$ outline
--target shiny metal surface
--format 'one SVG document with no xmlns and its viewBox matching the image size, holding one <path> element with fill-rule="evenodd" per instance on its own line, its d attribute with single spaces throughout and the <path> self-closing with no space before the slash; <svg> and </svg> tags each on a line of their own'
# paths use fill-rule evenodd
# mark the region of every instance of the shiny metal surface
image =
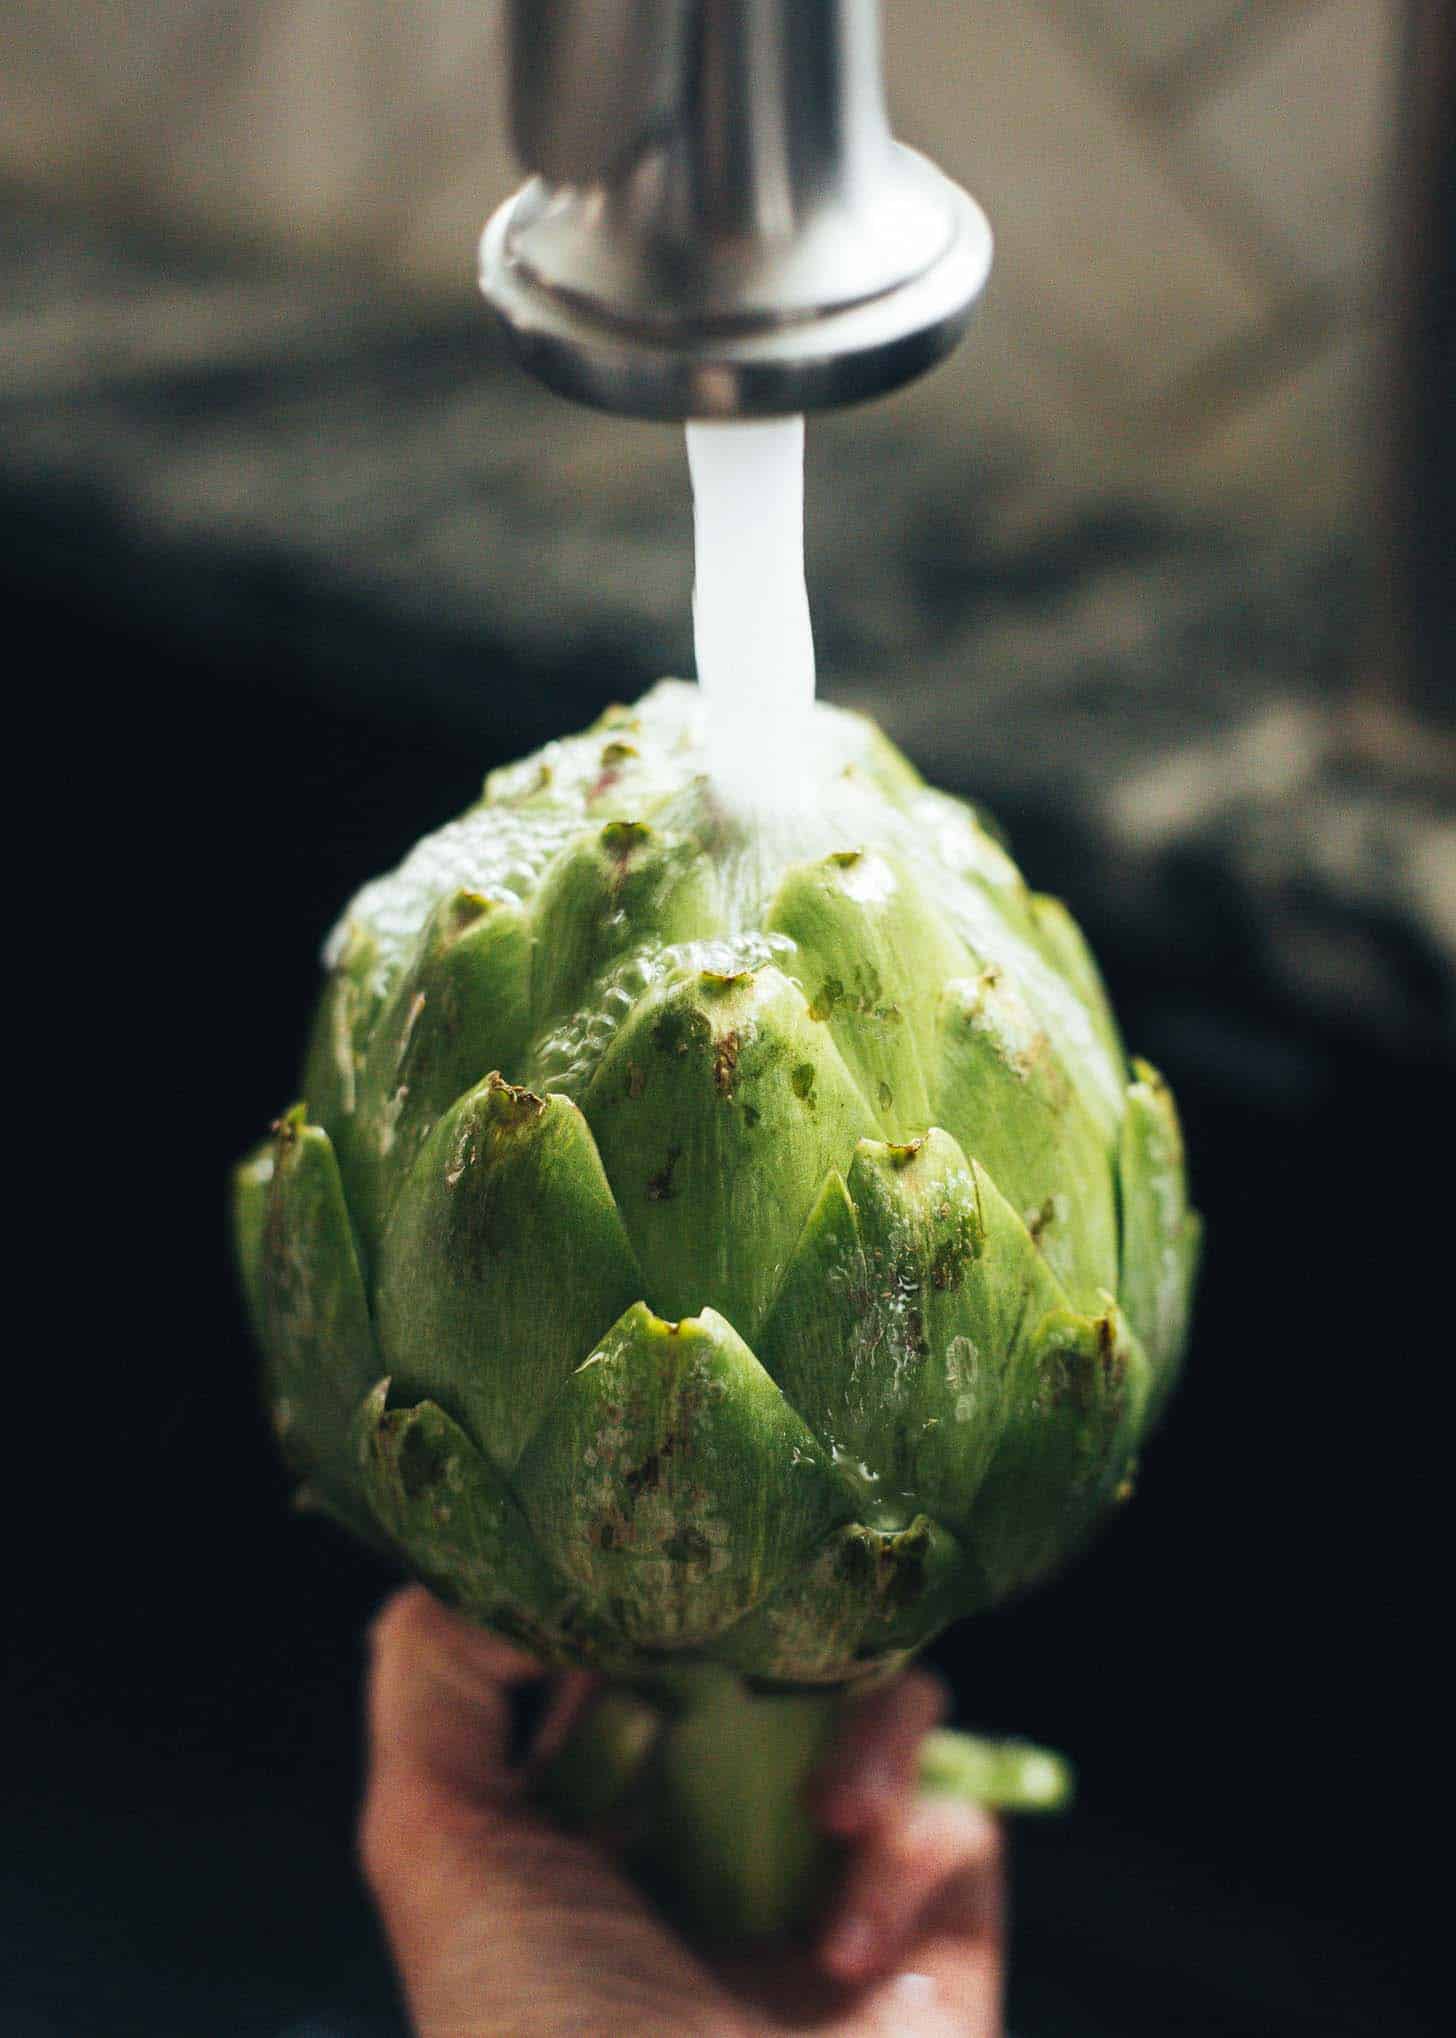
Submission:
<svg viewBox="0 0 1456 2038">
<path fill-rule="evenodd" d="M 892 140 L 883 97 L 879 0 L 512 0 L 510 69 L 513 136 L 533 179 L 490 222 L 481 246 L 481 281 L 527 366 L 562 393 L 618 411 L 665 418 L 776 413 L 856 401 L 891 389 L 939 360 L 962 331 L 990 267 L 991 231 L 976 205 L 922 157 Z"/>
<path fill-rule="evenodd" d="M 672 109 L 675 81 L 682 71 L 678 37 L 689 12 L 680 0 L 508 0 L 510 126 L 516 152 L 524 167 L 554 182 L 585 185 L 610 175 L 622 154 Z"/>
</svg>

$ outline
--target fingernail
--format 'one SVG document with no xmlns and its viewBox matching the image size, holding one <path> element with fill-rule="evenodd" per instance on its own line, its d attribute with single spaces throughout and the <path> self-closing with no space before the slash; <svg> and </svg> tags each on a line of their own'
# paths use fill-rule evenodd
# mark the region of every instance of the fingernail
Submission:
<svg viewBox="0 0 1456 2038">
<path fill-rule="evenodd" d="M 864 1915 L 851 1913 L 838 1921 L 826 1939 L 823 1951 L 824 1962 L 833 1970 L 848 1977 L 859 1975 L 873 1964 L 877 1948 L 877 1933 L 871 1920 Z"/>
</svg>

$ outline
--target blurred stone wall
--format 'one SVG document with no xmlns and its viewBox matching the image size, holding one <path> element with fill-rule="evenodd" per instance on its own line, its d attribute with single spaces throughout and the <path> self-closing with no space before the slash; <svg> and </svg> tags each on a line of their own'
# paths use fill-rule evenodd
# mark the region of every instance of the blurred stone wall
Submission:
<svg viewBox="0 0 1456 2038">
<path fill-rule="evenodd" d="M 889 62 L 897 125 L 976 191 L 998 230 L 998 266 L 976 337 L 941 374 L 863 417 L 870 434 L 917 422 L 965 444 L 967 467 L 1015 472 L 1015 509 L 1031 519 L 1079 494 L 1156 493 L 1238 507 L 1291 527 L 1352 526 L 1365 490 L 1369 393 L 1379 349 L 1385 174 L 1396 100 L 1397 0 L 910 0 L 887 0 Z M 500 126 L 497 0 L 71 0 L 10 0 L 0 88 L 0 176 L 88 206 L 266 244 L 350 254 L 444 293 L 470 289 L 478 227 L 515 178 Z"/>
</svg>

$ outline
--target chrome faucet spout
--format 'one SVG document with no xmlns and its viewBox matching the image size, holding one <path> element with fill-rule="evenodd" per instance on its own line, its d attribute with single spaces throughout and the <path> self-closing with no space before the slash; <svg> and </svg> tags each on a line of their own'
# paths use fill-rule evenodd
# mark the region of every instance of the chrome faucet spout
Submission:
<svg viewBox="0 0 1456 2038">
<path fill-rule="evenodd" d="M 886 392 L 939 360 L 962 332 L 990 268 L 991 232 L 975 203 L 922 157 L 893 140 L 884 101 L 879 0 L 512 0 L 509 12 L 511 133 L 531 180 L 490 222 L 481 246 L 481 284 L 526 365 L 559 392 L 620 412 L 664 418 L 778 414 L 851 402 Z"/>
</svg>

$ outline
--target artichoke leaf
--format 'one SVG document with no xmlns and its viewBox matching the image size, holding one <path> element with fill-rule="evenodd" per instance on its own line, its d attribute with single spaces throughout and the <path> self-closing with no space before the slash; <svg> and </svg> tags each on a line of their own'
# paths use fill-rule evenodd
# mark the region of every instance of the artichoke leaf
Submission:
<svg viewBox="0 0 1456 2038">
<path fill-rule="evenodd" d="M 1034 931 L 1034 900 L 994 817 L 978 806 L 934 788 L 924 787 L 910 809 L 914 833 L 907 846 L 918 864 L 923 881 L 944 884 L 946 872 L 977 888 L 1007 923 L 1024 935 Z"/>
<path fill-rule="evenodd" d="M 643 1292 L 643 1282 L 582 1112 L 564 1096 L 538 1097 L 492 1074 L 448 1111 L 428 1139 L 396 1200 L 380 1249 L 375 1301 L 380 1343 L 400 1399 L 438 1401 L 500 1468 L 509 1469 L 584 1350 Z"/>
<path fill-rule="evenodd" d="M 357 893 L 330 944 L 330 950 L 357 930 L 367 934 L 377 950 L 376 978 L 381 996 L 387 993 L 440 902 L 461 889 L 494 898 L 505 897 L 524 904 L 531 898 L 547 865 L 580 830 L 579 815 L 550 801 L 538 806 L 494 808 L 482 800 L 417 842 L 396 868 L 370 881 Z M 541 758 L 525 765 L 526 772 L 539 776 Z"/>
<path fill-rule="evenodd" d="M 1130 1494 L 1133 1452 L 1145 1425 L 1153 1378 L 1147 1356 L 1111 1298 L 1104 1297 L 1102 1310 L 1094 1317 L 1063 1309 L 1050 1313 L 1025 1344 L 1002 1438 L 963 1534 L 967 1549 L 997 1598 L 1020 1589 L 1053 1570 L 1081 1544 L 1107 1503 Z"/>
<path fill-rule="evenodd" d="M 359 1484 L 380 1529 L 404 1562 L 448 1604 L 519 1641 L 547 1660 L 573 1656 L 563 1637 L 572 1621 L 569 1587 L 540 1559 L 527 1523 L 502 1474 L 440 1407 L 428 1401 L 401 1408 L 389 1407 L 390 1381 L 384 1378 L 370 1391 L 354 1420 L 352 1438 Z"/>
<path fill-rule="evenodd" d="M 683 1318 L 708 1305 L 726 1317 L 752 1343 L 829 1167 L 847 1165 L 857 1137 L 871 1128 L 863 1099 L 824 1029 L 810 1018 L 800 991 L 772 966 L 734 974 L 698 973 L 647 996 L 621 1026 L 582 1099 L 625 1225 L 649 1280 L 636 1291 L 666 1318 Z"/>
<path fill-rule="evenodd" d="M 297 1105 L 278 1125 L 269 1172 L 256 1157 L 235 1184 L 236 1221 L 246 1289 L 259 1319 L 271 1413 L 282 1447 L 297 1473 L 306 1477 L 335 1512 L 351 1512 L 348 1430 L 355 1408 L 381 1370 L 353 1233 L 331 1142 L 323 1129 L 307 1123 L 303 1107 Z"/>
<path fill-rule="evenodd" d="M 1199 1241 L 1199 1220 L 1189 1211 L 1182 1136 L 1170 1089 L 1148 1063 L 1135 1059 L 1122 1135 L 1120 1158 L 1121 1222 L 1120 1302 L 1148 1355 L 1156 1380 L 1156 1401 L 1160 1404 L 1175 1378 L 1186 1340 Z"/>
<path fill-rule="evenodd" d="M 1000 969 L 992 964 L 975 979 L 950 981 L 942 993 L 939 1083 L 935 1100 L 937 1119 L 984 1168 L 1022 1218 L 1071 1302 L 1082 1309 L 1094 1308 L 1101 1292 L 1115 1291 L 1118 1274 L 1118 1235 L 1112 1146 L 1070 1079 L 1050 1037 Z"/>
<path fill-rule="evenodd" d="M 232 1221 L 234 1258 L 238 1273 L 248 1327 L 257 1345 L 263 1346 L 266 1336 L 266 1316 L 263 1274 L 263 1243 L 268 1203 L 274 1168 L 274 1142 L 270 1140 L 260 1145 L 234 1168 L 232 1183 Z"/>
<path fill-rule="evenodd" d="M 790 1686 L 840 1686 L 893 1671 L 953 1618 L 972 1609 L 978 1599 L 953 1538 L 922 1513 L 901 1530 L 882 1530 L 853 1521 L 828 1536 L 784 1583 L 714 1648 L 714 1657 L 764 1682 Z"/>
<path fill-rule="evenodd" d="M 360 1074 L 350 1150 L 354 1162 L 348 1177 L 352 1201 L 374 1251 L 394 1196 L 430 1132 L 446 1110 L 494 1069 L 513 1075 L 523 1052 L 527 1029 L 526 991 L 531 943 L 524 912 L 513 900 L 460 888 L 440 902 L 423 929 L 409 967 L 400 975 L 377 1017 Z"/>
<path fill-rule="evenodd" d="M 696 840 L 631 820 L 612 820 L 595 833 L 571 844 L 547 870 L 532 906 L 533 945 L 530 984 L 533 1025 L 538 1030 L 580 1009 L 597 977 L 634 950 L 656 950 L 718 931 L 710 869 Z"/>
<path fill-rule="evenodd" d="M 869 782 L 893 806 L 903 811 L 913 810 L 915 800 L 925 791 L 925 784 L 919 773 L 902 751 L 883 732 L 873 718 L 858 711 L 840 709 L 837 719 L 854 746 L 849 769 Z"/>
<path fill-rule="evenodd" d="M 968 1160 L 948 1133 L 934 1129 L 906 1146 L 861 1140 L 846 1181 L 832 1174 L 806 1227 L 759 1343 L 764 1363 L 861 1494 L 867 1521 L 900 1527 L 921 1507 L 954 1530 L 967 1516 L 1001 1435 L 1025 1333 L 1066 1299 L 1020 1220 L 979 1165 Z"/>
<path fill-rule="evenodd" d="M 618 704 L 608 707 L 587 730 L 555 738 L 540 751 L 491 770 L 485 779 L 484 796 L 489 806 L 564 811 L 572 815 L 633 818 L 649 812 L 682 786 L 681 742 L 698 711 L 697 686 L 669 680 L 633 706 Z"/>
<path fill-rule="evenodd" d="M 360 1080 L 372 1031 L 385 996 L 390 971 L 372 928 L 352 917 L 343 921 L 335 939 L 330 970 L 311 1033 L 303 1074 L 303 1099 L 310 1121 L 328 1133 L 347 1189 L 352 1191 L 355 1176 L 364 1174 L 354 1166 L 355 1124 Z"/>
<path fill-rule="evenodd" d="M 938 1054 L 936 996 L 942 982 L 965 973 L 971 959 L 905 873 L 882 854 L 850 849 L 789 870 L 779 888 L 766 924 L 791 938 L 797 949 L 791 972 L 804 988 L 811 1016 L 824 1024 L 860 1087 L 877 1128 L 886 1138 L 905 1140 L 925 1130 L 932 1118 L 931 1087 Z"/>
<path fill-rule="evenodd" d="M 1085 1007 L 1107 1060 L 1119 1070 L 1126 1065 L 1125 1050 L 1100 971 L 1084 934 L 1063 901 L 1050 894 L 1034 893 L 1030 897 L 1037 941 L 1044 955 L 1070 984 Z"/>
<path fill-rule="evenodd" d="M 800 1563 L 805 1553 L 853 1507 L 825 1454 L 732 1326 L 712 1310 L 675 1322 L 664 1321 L 639 1302 L 626 1312 L 566 1383 L 519 1462 L 513 1482 L 543 1552 L 580 1590 L 589 1607 L 629 1642 L 669 1649 L 705 1640 L 739 1620 Z"/>
</svg>

